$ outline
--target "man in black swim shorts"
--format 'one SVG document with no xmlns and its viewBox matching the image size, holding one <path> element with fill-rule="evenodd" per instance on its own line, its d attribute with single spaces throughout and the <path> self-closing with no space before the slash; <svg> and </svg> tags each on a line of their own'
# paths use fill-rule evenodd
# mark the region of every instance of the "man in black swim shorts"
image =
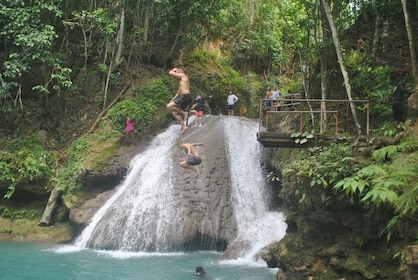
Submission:
<svg viewBox="0 0 418 280">
<path fill-rule="evenodd" d="M 192 170 L 196 172 L 197 176 L 199 176 L 200 172 L 198 168 L 194 166 L 201 164 L 201 159 L 197 151 L 194 147 L 195 146 L 203 146 L 203 143 L 186 143 L 180 142 L 178 143 L 177 144 L 178 148 L 183 149 L 185 149 L 187 153 L 190 157 L 186 159 L 184 159 L 180 162 L 180 166 L 181 166 L 186 169 L 186 174 L 184 178 L 183 179 L 185 180 L 189 178 L 190 178 L 191 174 L 190 173 L 187 169 L 188 169 Z"/>
<path fill-rule="evenodd" d="M 182 135 L 186 132 L 188 128 L 186 123 L 188 116 L 188 111 L 190 108 L 192 103 L 192 99 L 190 93 L 190 82 L 188 77 L 182 69 L 174 68 L 168 74 L 179 79 L 179 85 L 178 90 L 176 94 L 167 105 L 167 109 L 171 111 L 176 120 L 178 120 L 182 126 L 180 135 Z"/>
</svg>

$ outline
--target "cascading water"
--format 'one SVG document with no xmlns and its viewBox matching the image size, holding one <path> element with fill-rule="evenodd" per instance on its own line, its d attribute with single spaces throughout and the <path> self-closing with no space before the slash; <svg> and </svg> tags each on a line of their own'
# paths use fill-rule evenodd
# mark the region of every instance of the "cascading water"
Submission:
<svg viewBox="0 0 418 280">
<path fill-rule="evenodd" d="M 205 116 L 202 129 L 190 130 L 182 141 L 193 142 L 205 142 L 205 147 L 199 150 L 203 160 L 200 177 L 186 181 L 176 180 L 177 173 L 182 171 L 174 159 L 178 150 L 175 146 L 178 139 L 179 125 L 173 125 L 155 138 L 146 151 L 139 154 L 133 159 L 127 176 L 114 195 L 96 214 L 76 241 L 76 247 L 84 247 L 128 251 L 161 251 L 180 250 L 187 232 L 198 232 L 202 235 L 215 235 L 214 239 L 219 238 L 219 233 L 229 227 L 223 225 L 219 212 L 225 215 L 226 209 L 212 214 L 208 205 L 203 208 L 201 216 L 186 211 L 183 206 L 193 203 L 192 210 L 198 211 L 196 204 L 204 204 L 206 200 L 215 205 L 211 208 L 219 208 L 213 191 L 207 186 L 212 186 L 217 180 L 213 165 L 209 157 L 213 158 L 219 162 L 228 161 L 229 170 L 222 170 L 222 177 L 228 177 L 231 186 L 215 186 L 228 195 L 227 202 L 231 207 L 236 225 L 236 232 L 231 233 L 232 238 L 228 241 L 233 249 L 229 256 L 236 257 L 254 256 L 261 248 L 284 237 L 286 226 L 283 213 L 268 210 L 269 194 L 266 190 L 265 175 L 261 167 L 263 149 L 256 139 L 257 123 L 244 118 Z M 188 200 L 178 194 L 197 185 L 201 188 L 186 196 Z M 190 230 L 191 225 L 184 222 L 194 220 L 192 224 L 196 229 Z M 224 149 L 218 148 L 223 146 L 214 142 L 224 143 Z M 210 157 L 207 150 L 212 146 Z M 214 131 L 218 126 L 222 129 Z M 219 159 L 223 157 L 228 160 Z"/>
<path fill-rule="evenodd" d="M 82 247 L 101 248 L 113 250 L 165 250 L 168 246 L 165 242 L 167 232 L 174 233 L 176 228 L 177 214 L 173 202 L 173 185 L 168 175 L 172 172 L 173 164 L 171 154 L 179 129 L 175 126 L 171 126 L 168 130 L 158 135 L 146 151 L 136 156 L 132 161 L 126 178 L 115 194 L 94 216 L 89 224 L 76 241 L 76 245 Z M 136 243 L 138 235 L 141 239 L 140 245 Z"/>
<path fill-rule="evenodd" d="M 286 225 L 284 221 L 284 213 L 276 211 L 269 211 L 268 206 L 269 196 L 274 195 L 267 191 L 267 186 L 265 180 L 265 174 L 261 167 L 263 152 L 263 147 L 256 141 L 256 135 L 258 124 L 247 119 L 232 118 L 225 120 L 225 127 L 228 146 L 227 144 L 230 163 L 230 171 L 232 183 L 232 201 L 234 205 L 234 210 L 238 228 L 238 235 L 230 247 L 239 246 L 234 255 L 240 257 L 251 257 L 258 253 L 260 249 L 280 239 L 285 235 Z"/>
</svg>

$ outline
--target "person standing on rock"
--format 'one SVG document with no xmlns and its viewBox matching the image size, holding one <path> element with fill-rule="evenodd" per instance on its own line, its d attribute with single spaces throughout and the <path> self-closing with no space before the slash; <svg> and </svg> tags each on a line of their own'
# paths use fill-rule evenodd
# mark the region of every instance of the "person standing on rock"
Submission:
<svg viewBox="0 0 418 280">
<path fill-rule="evenodd" d="M 212 98 L 212 95 L 211 95 L 207 97 L 203 97 L 199 95 L 198 95 L 195 101 L 195 103 L 192 107 L 192 108 L 190 109 L 195 110 L 196 118 L 195 125 L 192 127 L 201 127 L 202 125 L 202 120 L 204 112 L 205 106 L 205 101 L 208 99 Z"/>
<path fill-rule="evenodd" d="M 198 152 L 197 151 L 194 147 L 195 146 L 203 146 L 203 143 L 188 143 L 180 142 L 176 144 L 179 149 L 184 149 L 190 157 L 186 159 L 182 159 L 181 163 L 180 161 L 180 166 L 186 169 L 186 174 L 183 179 L 185 180 L 189 178 L 190 178 L 191 175 L 188 169 L 192 170 L 196 172 L 197 176 L 199 176 L 200 172 L 196 165 L 198 165 L 202 162 Z"/>
<path fill-rule="evenodd" d="M 132 144 L 134 143 L 134 134 L 135 118 L 133 117 L 131 117 L 127 119 L 125 131 L 125 144 L 128 143 L 129 140 L 131 145 Z"/>
<path fill-rule="evenodd" d="M 169 73 L 169 75 L 175 77 L 179 79 L 179 83 L 178 90 L 176 94 L 167 105 L 167 109 L 172 112 L 174 118 L 180 122 L 181 126 L 181 130 L 180 135 L 183 135 L 188 129 L 187 125 L 188 111 L 191 106 L 192 100 L 190 92 L 190 82 L 188 76 L 185 74 L 183 69 L 173 68 Z"/>
<path fill-rule="evenodd" d="M 238 97 L 230 91 L 227 99 L 228 109 L 228 115 L 233 116 L 234 114 L 234 108 L 235 104 L 238 100 Z"/>
</svg>

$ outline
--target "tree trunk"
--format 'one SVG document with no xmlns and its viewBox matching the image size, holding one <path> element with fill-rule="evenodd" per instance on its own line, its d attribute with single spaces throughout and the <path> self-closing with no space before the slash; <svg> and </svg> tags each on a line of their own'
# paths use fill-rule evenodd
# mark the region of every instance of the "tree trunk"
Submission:
<svg viewBox="0 0 418 280">
<path fill-rule="evenodd" d="M 114 60 L 114 68 L 119 67 L 117 66 L 123 62 L 122 53 L 124 37 L 125 16 L 125 10 L 126 9 L 122 8 L 120 19 L 119 29 L 118 32 L 116 40 L 117 45 L 117 49 L 116 54 Z M 113 69 L 110 70 L 113 71 Z"/>
<path fill-rule="evenodd" d="M 374 34 L 373 38 L 372 55 L 371 53 L 372 61 L 374 61 L 376 60 L 376 56 L 379 40 L 379 32 L 380 28 L 379 28 L 381 23 L 381 19 L 379 14 L 376 14 L 376 18 Z"/>
<path fill-rule="evenodd" d="M 151 1 L 147 1 L 145 9 L 144 25 L 143 42 L 143 43 L 147 43 L 148 39 L 149 30 L 150 26 L 150 19 L 152 16 L 152 8 Z"/>
<path fill-rule="evenodd" d="M 325 43 L 321 50 L 320 58 L 321 78 L 321 100 L 325 100 L 329 97 L 327 96 L 328 90 L 328 60 L 329 48 L 327 43 Z M 329 29 L 328 30 L 327 18 L 324 9 L 320 9 L 321 14 L 322 28 L 322 40 L 323 42 L 328 42 L 330 38 Z M 327 114 L 322 112 L 325 112 L 327 107 L 325 102 L 321 102 L 321 121 L 322 119 L 321 128 L 321 133 L 323 133 L 323 130 L 327 131 Z"/>
<path fill-rule="evenodd" d="M 414 80 L 415 84 L 417 84 L 418 82 L 418 76 L 417 63 L 414 45 L 413 37 L 412 32 L 412 28 L 410 24 L 409 14 L 408 11 L 407 7 L 406 0 L 401 0 L 404 14 L 405 24 L 409 43 L 410 55 L 411 57 L 412 73 Z"/>
<path fill-rule="evenodd" d="M 322 0 L 322 5 L 323 3 L 325 13 L 328 20 L 332 35 L 339 65 L 343 76 L 347 94 L 348 100 L 351 101 L 353 100 L 351 92 L 351 87 L 349 81 L 348 73 L 345 67 L 342 55 L 341 48 L 337 32 L 332 15 L 329 4 L 326 0 Z M 357 127 L 357 132 L 360 136 L 361 132 L 361 128 L 360 124 L 358 120 L 356 108 L 354 102 L 350 102 L 350 107 L 356 127 Z"/>
<path fill-rule="evenodd" d="M 61 193 L 62 192 L 58 191 L 54 188 L 51 192 L 51 193 L 46 206 L 43 213 L 42 217 L 38 225 L 39 226 L 49 226 L 50 224 L 53 212 L 56 206 L 57 201 L 61 194 Z"/>
</svg>

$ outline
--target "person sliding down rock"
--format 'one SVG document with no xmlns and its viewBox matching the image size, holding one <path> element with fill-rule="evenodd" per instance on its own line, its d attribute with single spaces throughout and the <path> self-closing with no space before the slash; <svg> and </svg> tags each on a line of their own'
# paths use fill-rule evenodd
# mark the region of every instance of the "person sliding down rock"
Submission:
<svg viewBox="0 0 418 280">
<path fill-rule="evenodd" d="M 179 165 L 186 169 L 186 174 L 183 179 L 185 180 L 189 178 L 190 178 L 191 174 L 188 170 L 192 170 L 196 172 L 197 176 L 199 176 L 200 172 L 198 168 L 194 166 L 201 164 L 201 159 L 197 151 L 194 147 L 195 146 L 203 146 L 203 144 L 201 143 L 186 143 L 180 142 L 176 144 L 179 149 L 184 149 L 190 157 L 186 159 L 182 159 L 182 160 Z"/>
</svg>

